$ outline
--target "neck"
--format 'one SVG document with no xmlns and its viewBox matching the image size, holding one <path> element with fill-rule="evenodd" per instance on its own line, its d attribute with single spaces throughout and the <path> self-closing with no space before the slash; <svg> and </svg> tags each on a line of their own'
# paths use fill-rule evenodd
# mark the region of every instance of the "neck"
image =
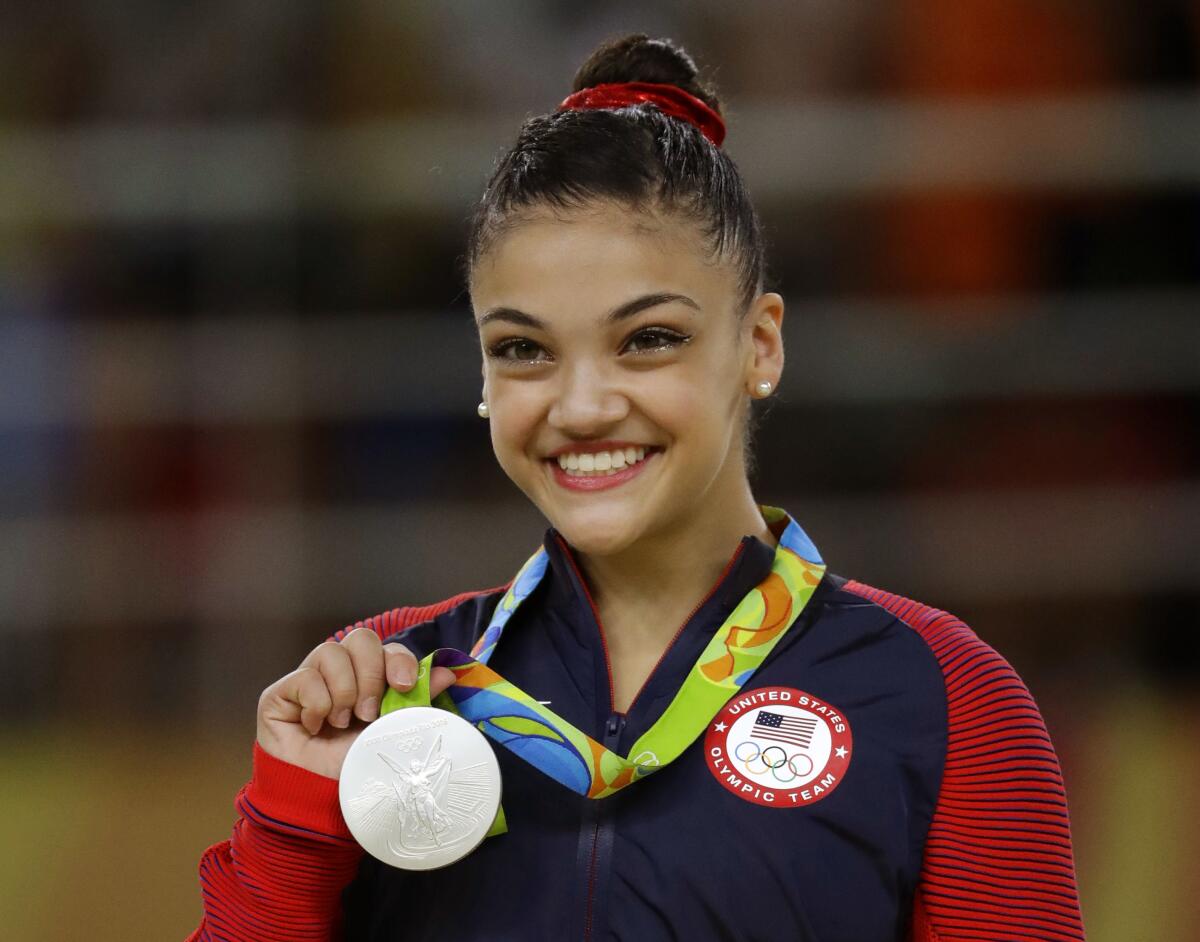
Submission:
<svg viewBox="0 0 1200 942">
<path fill-rule="evenodd" d="M 593 598 L 607 626 L 626 625 L 625 612 L 660 613 L 661 618 L 637 618 L 637 625 L 661 625 L 660 631 L 674 628 L 706 595 L 723 573 L 742 538 L 751 535 L 772 546 L 777 542 L 762 517 L 747 485 L 744 494 L 721 513 L 698 514 L 675 529 L 641 540 L 621 553 L 603 556 L 579 556 L 581 567 L 586 575 Z"/>
</svg>

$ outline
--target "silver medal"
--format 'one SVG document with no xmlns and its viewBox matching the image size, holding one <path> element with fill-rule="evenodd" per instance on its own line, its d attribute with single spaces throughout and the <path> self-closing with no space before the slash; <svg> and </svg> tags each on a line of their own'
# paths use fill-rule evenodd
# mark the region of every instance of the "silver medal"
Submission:
<svg viewBox="0 0 1200 942">
<path fill-rule="evenodd" d="M 339 796 L 343 816 L 351 833 L 364 849 L 383 862 L 403 869 L 424 870 L 445 866 L 467 855 L 480 844 L 498 813 L 501 789 L 499 766 L 491 746 L 482 733 L 461 717 L 437 708 L 416 706 L 394 710 L 367 726 L 347 752 L 339 780 Z"/>
</svg>

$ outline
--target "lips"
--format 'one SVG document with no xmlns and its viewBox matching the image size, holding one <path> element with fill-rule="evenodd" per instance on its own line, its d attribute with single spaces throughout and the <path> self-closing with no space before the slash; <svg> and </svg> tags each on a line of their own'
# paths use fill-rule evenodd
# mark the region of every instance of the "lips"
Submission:
<svg viewBox="0 0 1200 942">
<path fill-rule="evenodd" d="M 572 446 L 581 450 L 562 450 L 549 461 L 556 482 L 569 490 L 587 492 L 617 487 L 637 477 L 658 454 L 659 450 L 642 446 L 611 447 L 598 450 L 583 450 L 578 446 Z"/>
</svg>

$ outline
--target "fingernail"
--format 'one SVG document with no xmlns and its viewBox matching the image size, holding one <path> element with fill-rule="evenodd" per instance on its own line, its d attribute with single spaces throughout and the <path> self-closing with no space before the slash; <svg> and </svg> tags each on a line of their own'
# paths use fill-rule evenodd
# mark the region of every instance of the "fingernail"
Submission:
<svg viewBox="0 0 1200 942">
<path fill-rule="evenodd" d="M 342 728 L 348 727 L 351 717 L 351 712 L 349 708 L 342 708 L 332 714 L 330 721 L 335 727 Z"/>
<path fill-rule="evenodd" d="M 411 665 L 405 663 L 401 663 L 394 668 L 393 672 L 394 676 L 393 681 L 395 686 L 406 688 L 411 687 L 415 681 L 415 672 Z"/>
<path fill-rule="evenodd" d="M 359 709 L 359 718 L 366 722 L 370 722 L 377 718 L 380 704 L 379 698 L 375 697 L 369 697 L 362 702 Z"/>
</svg>

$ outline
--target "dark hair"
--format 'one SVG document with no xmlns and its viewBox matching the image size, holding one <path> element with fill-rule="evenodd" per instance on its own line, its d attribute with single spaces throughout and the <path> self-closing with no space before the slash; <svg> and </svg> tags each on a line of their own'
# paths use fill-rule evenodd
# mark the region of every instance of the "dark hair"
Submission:
<svg viewBox="0 0 1200 942">
<path fill-rule="evenodd" d="M 557 111 L 527 119 L 514 144 L 500 159 L 473 216 L 467 244 L 466 279 L 494 240 L 528 208 L 576 209 L 598 200 L 615 201 L 637 210 L 664 210 L 695 222 L 714 255 L 731 260 L 737 273 L 741 315 L 763 287 L 765 270 L 762 228 L 734 161 L 690 123 L 664 114 L 651 104 L 638 104 L 617 109 Z M 692 57 L 671 41 L 633 34 L 601 44 L 577 70 L 572 92 L 609 82 L 649 82 L 676 85 L 721 112 L 720 102 L 712 85 L 702 81 Z"/>
</svg>

